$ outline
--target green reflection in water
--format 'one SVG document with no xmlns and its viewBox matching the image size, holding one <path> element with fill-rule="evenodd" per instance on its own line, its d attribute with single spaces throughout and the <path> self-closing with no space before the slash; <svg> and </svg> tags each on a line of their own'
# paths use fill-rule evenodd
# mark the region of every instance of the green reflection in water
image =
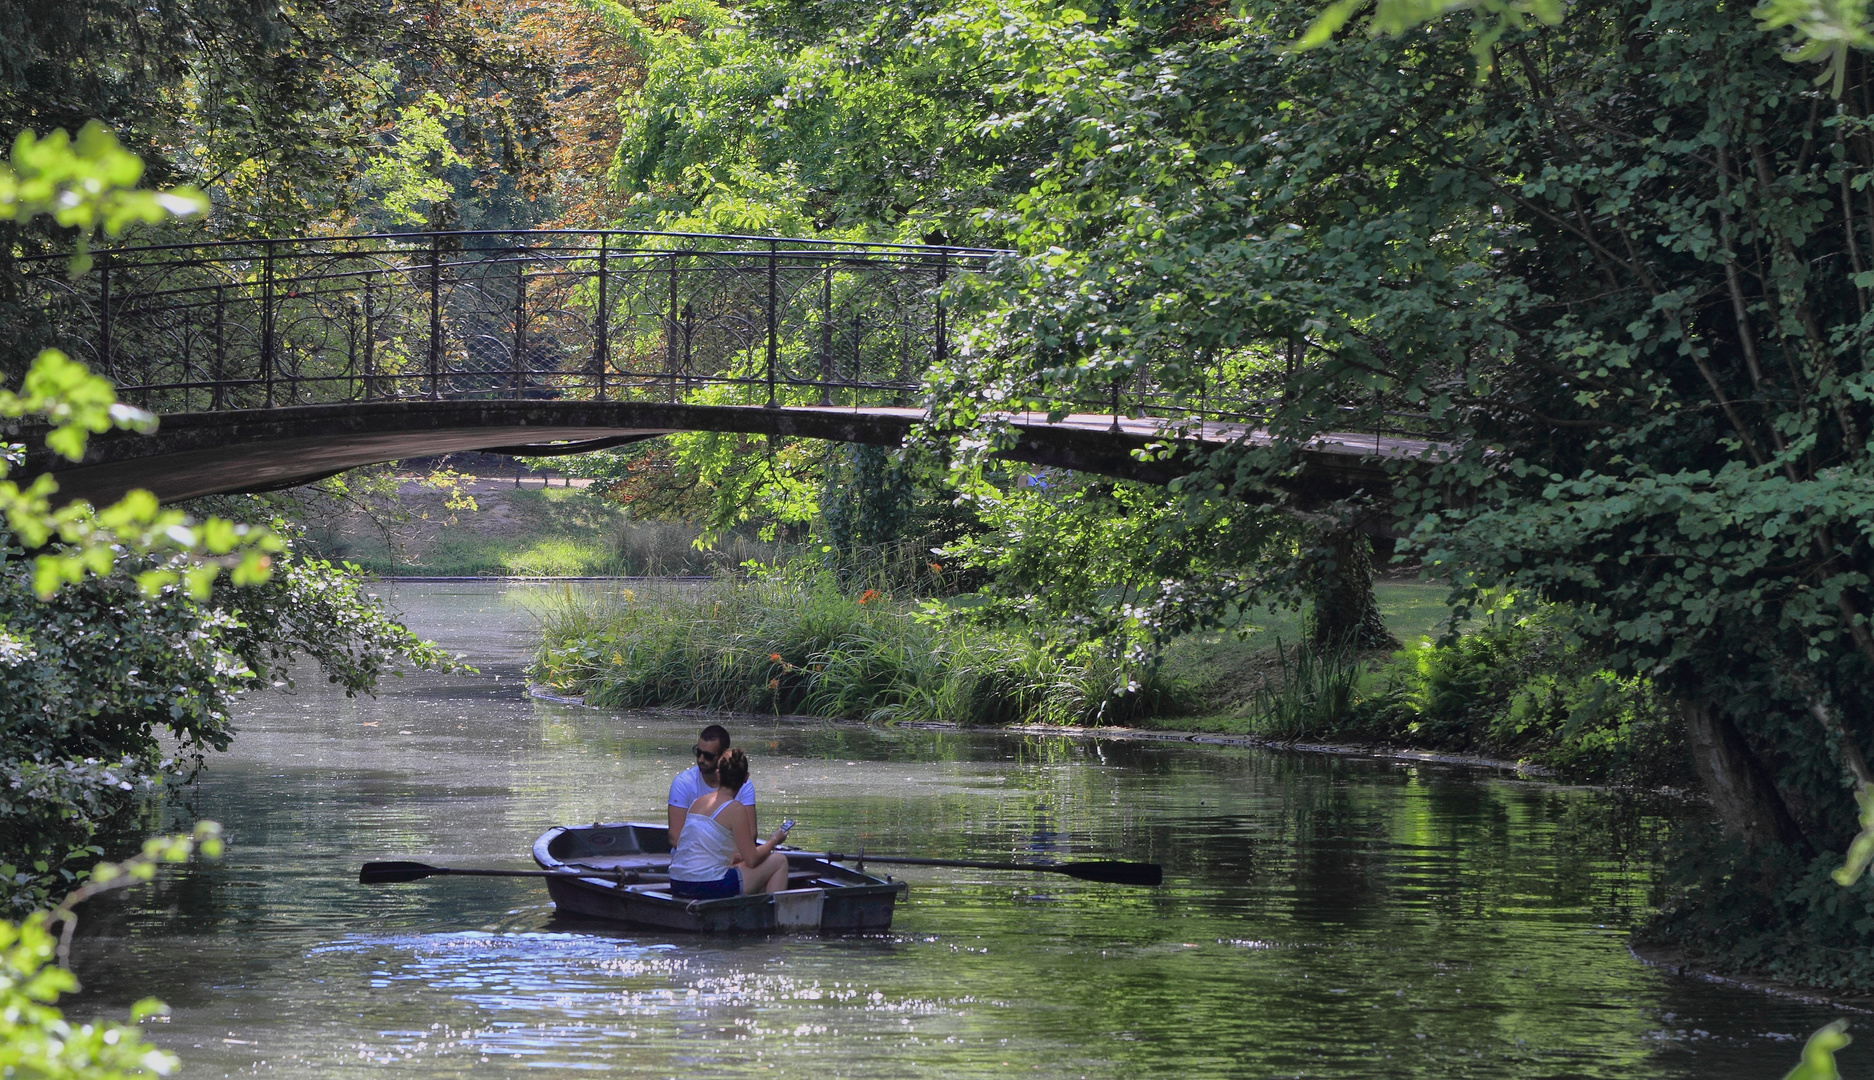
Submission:
<svg viewBox="0 0 1874 1080">
<path fill-rule="evenodd" d="M 186 1075 L 477 1076 L 577 1070 L 615 1075 L 897 1076 L 1776 1077 L 1795 1060 L 1798 1036 L 1832 1017 L 1824 1010 L 1667 977 L 1633 962 L 1622 942 L 1650 879 L 1645 857 L 1665 810 L 1444 768 L 1200 746 L 742 721 L 734 730 L 753 758 L 764 822 L 795 816 L 802 845 L 953 856 L 1148 859 L 1166 864 L 1168 887 L 1149 891 L 973 871 L 915 870 L 892 935 L 857 939 L 689 940 L 556 920 L 541 888 L 525 881 L 446 880 L 367 891 L 353 882 L 362 860 L 401 856 L 450 865 L 525 866 L 532 838 L 554 822 L 661 818 L 663 792 L 701 722 L 697 718 L 607 714 L 526 699 L 519 673 L 530 639 L 524 591 L 450 585 L 402 588 L 395 594 L 418 630 L 471 655 L 483 676 L 403 679 L 374 701 L 350 702 L 313 685 L 251 698 L 233 752 L 217 760 L 192 803 L 227 827 L 231 856 L 89 915 L 79 953 L 89 993 L 73 1011 L 108 1010 L 153 991 L 177 1009 L 152 1035 L 184 1057 Z"/>
</svg>

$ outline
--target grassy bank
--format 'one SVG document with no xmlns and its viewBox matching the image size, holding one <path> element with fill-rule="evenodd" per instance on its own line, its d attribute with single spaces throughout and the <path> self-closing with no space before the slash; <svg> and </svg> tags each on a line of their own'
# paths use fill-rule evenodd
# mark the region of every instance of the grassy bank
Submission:
<svg viewBox="0 0 1874 1080">
<path fill-rule="evenodd" d="M 1029 722 L 1141 724 L 1269 733 L 1257 711 L 1274 689 L 1294 682 L 1292 647 L 1279 653 L 1275 646 L 1301 637 L 1301 617 L 1291 612 L 1263 612 L 1248 639 L 1224 633 L 1176 641 L 1161 666 L 1131 666 L 1101 650 L 1061 651 L 1022 633 L 970 625 L 949 608 L 929 608 L 847 582 L 803 562 L 786 570 L 752 579 L 727 578 L 704 585 L 649 584 L 594 599 L 567 595 L 545 607 L 536 675 L 544 684 L 598 704 L 619 707 L 679 706 L 733 711 L 801 713 L 876 721 L 929 720 L 984 724 Z M 1444 610 L 1438 588 L 1414 584 L 1381 585 L 1380 602 L 1394 624 L 1413 636 L 1433 632 Z"/>
<path fill-rule="evenodd" d="M 1159 666 L 1134 666 L 1096 649 L 1061 650 L 1021 633 L 970 625 L 955 608 L 902 601 L 848 584 L 804 561 L 752 580 L 729 576 L 704 585 L 650 585 L 588 600 L 568 594 L 545 609 L 535 678 L 558 691 L 583 696 L 593 704 L 625 708 L 668 706 L 764 713 L 798 713 L 879 722 L 917 720 L 983 724 L 1037 723 L 1112 724 L 1253 735 L 1273 739 L 1385 744 L 1533 760 L 1580 779 L 1653 785 L 1683 782 L 1684 762 L 1676 726 L 1643 680 L 1616 678 L 1575 654 L 1552 611 L 1499 612 L 1448 645 L 1432 643 L 1446 612 L 1439 587 L 1413 583 L 1381 584 L 1377 595 L 1390 627 L 1409 644 L 1397 651 L 1323 656 L 1296 646 L 1305 629 L 1298 613 L 1260 612 L 1249 636 L 1197 635 L 1173 643 Z"/>
<path fill-rule="evenodd" d="M 544 635 L 534 677 L 558 691 L 582 695 L 593 704 L 620 707 L 676 706 L 746 712 L 799 713 L 879 722 L 923 720 L 978 724 L 1043 723 L 1124 723 L 1177 706 L 1162 679 L 1131 671 L 1113 657 L 1087 650 L 1062 654 L 1018 634 L 969 627 L 872 590 L 843 589 L 833 574 L 798 563 L 788 570 L 752 580 L 729 578 L 695 586 L 656 585 L 587 600 L 568 593 L 542 611 Z"/>
</svg>

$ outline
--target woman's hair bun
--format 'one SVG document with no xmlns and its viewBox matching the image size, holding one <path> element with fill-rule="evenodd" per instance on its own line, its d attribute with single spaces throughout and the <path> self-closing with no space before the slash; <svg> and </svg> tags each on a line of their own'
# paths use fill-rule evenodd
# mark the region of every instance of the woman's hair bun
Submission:
<svg viewBox="0 0 1874 1080">
<path fill-rule="evenodd" d="M 747 758 L 740 748 L 733 748 L 724 752 L 717 760 L 718 786 L 737 793 L 750 776 Z"/>
</svg>

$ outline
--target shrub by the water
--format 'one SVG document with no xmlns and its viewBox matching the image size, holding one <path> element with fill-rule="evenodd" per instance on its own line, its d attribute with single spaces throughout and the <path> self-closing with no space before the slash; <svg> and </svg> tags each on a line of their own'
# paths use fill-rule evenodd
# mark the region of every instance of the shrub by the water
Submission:
<svg viewBox="0 0 1874 1080">
<path fill-rule="evenodd" d="M 1690 771 L 1677 722 L 1646 679 L 1610 673 L 1570 638 L 1565 608 L 1542 606 L 1530 610 L 1500 609 L 1475 631 L 1438 644 L 1424 640 L 1398 652 L 1381 671 L 1382 687 L 1360 710 L 1367 728 L 1387 740 L 1526 759 L 1542 763 L 1573 779 L 1651 787 L 1686 784 Z"/>
<path fill-rule="evenodd" d="M 1571 779 L 1647 787 L 1686 785 L 1690 772 L 1678 724 L 1646 679 L 1614 675 L 1573 643 L 1566 632 L 1566 608 L 1494 611 L 1478 629 L 1439 643 L 1425 638 L 1398 651 L 1372 672 L 1349 653 L 1280 650 L 1280 676 L 1255 694 L 1247 707 L 1251 731 L 1283 742 L 1309 738 L 1363 741 L 1520 758 L 1544 765 Z"/>
<path fill-rule="evenodd" d="M 350 693 L 369 691 L 400 657 L 420 666 L 449 666 L 442 654 L 390 619 L 370 596 L 360 575 L 324 562 L 284 553 L 267 583 L 242 587 L 218 585 L 206 600 L 196 600 L 176 585 L 146 596 L 134 578 L 151 564 L 147 558 L 120 553 L 107 574 L 82 580 L 43 602 L 31 590 L 32 561 L 0 531 L 0 910 L 25 911 L 44 904 L 82 879 L 84 866 L 103 852 L 94 842 L 108 826 L 131 825 L 138 794 L 208 751 L 226 748 L 234 733 L 229 713 L 239 690 L 289 679 L 296 657 L 316 660 L 324 676 Z"/>
<path fill-rule="evenodd" d="M 1169 693 L 1152 676 L 1131 670 L 1123 659 L 1099 648 L 1054 649 L 1021 634 L 966 625 L 941 606 L 898 601 L 885 589 L 841 581 L 838 572 L 801 560 L 784 570 L 696 585 L 651 585 L 587 599 L 567 593 L 540 611 L 545 637 L 534 666 L 535 678 L 560 691 L 581 695 L 591 704 L 625 708 L 668 706 L 743 712 L 806 714 L 881 722 L 915 720 L 978 724 L 1123 722 L 1168 704 Z"/>
<path fill-rule="evenodd" d="M 1829 876 L 1842 863 L 1838 851 L 1815 852 L 1787 845 L 1764 845 L 1750 851 L 1715 834 L 1715 830 L 1691 825 L 1674 840 L 1672 857 L 1654 898 L 1657 907 L 1651 918 L 1634 933 L 1641 945 L 1667 950 L 1702 970 L 1767 977 L 1812 987 L 1857 992 L 1874 983 L 1874 944 L 1869 944 L 1869 930 L 1874 927 L 1874 883 L 1866 876 L 1843 888 Z"/>
</svg>

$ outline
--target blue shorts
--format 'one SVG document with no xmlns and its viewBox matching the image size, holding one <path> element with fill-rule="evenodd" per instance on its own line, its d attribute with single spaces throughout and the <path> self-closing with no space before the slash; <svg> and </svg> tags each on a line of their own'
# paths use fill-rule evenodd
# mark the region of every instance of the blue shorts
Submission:
<svg viewBox="0 0 1874 1080">
<path fill-rule="evenodd" d="M 730 868 L 721 879 L 700 882 L 672 879 L 670 883 L 671 896 L 679 898 L 709 900 L 738 896 L 742 893 L 741 875 L 738 868 Z"/>
</svg>

